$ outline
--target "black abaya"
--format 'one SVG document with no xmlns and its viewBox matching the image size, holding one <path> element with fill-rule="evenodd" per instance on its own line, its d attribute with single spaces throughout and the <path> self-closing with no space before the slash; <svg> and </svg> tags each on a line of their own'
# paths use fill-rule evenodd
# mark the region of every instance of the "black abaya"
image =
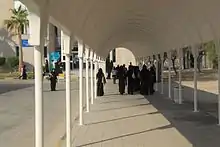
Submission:
<svg viewBox="0 0 220 147">
<path fill-rule="evenodd" d="M 125 84 L 126 86 L 125 82 L 126 78 L 125 69 L 124 71 L 123 67 L 120 67 L 118 75 L 119 75 L 119 90 L 120 94 L 124 94 L 125 92 Z"/>
<path fill-rule="evenodd" d="M 104 85 L 106 81 L 105 80 L 104 74 L 103 73 L 99 73 L 95 76 L 97 76 L 97 96 L 103 96 L 104 94 Z"/>
</svg>

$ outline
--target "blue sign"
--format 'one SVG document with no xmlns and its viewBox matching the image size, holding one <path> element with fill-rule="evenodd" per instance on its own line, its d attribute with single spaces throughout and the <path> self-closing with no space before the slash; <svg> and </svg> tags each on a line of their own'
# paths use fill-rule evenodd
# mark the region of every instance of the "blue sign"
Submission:
<svg viewBox="0 0 220 147">
<path fill-rule="evenodd" d="M 22 47 L 30 47 L 30 46 L 27 39 L 23 39 L 22 42 Z"/>
<path fill-rule="evenodd" d="M 59 52 L 53 51 L 55 52 L 50 53 L 50 60 L 53 61 L 51 60 L 55 61 L 58 61 L 60 58 L 60 52 Z"/>
</svg>

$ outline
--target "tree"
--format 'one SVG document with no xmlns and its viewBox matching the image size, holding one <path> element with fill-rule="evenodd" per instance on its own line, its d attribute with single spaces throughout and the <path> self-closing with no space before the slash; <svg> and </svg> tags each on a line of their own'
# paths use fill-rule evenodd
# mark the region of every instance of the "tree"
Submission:
<svg viewBox="0 0 220 147">
<path fill-rule="evenodd" d="M 27 9 L 22 8 L 21 4 L 18 8 L 19 9 L 11 9 L 9 10 L 13 13 L 12 14 L 10 18 L 10 19 L 4 21 L 4 23 L 7 29 L 12 35 L 16 35 L 18 38 L 19 54 L 19 72 L 23 64 L 23 58 L 22 41 L 22 30 L 28 26 L 29 26 L 29 22 L 27 16 L 28 18 L 28 13 Z"/>
<path fill-rule="evenodd" d="M 211 41 L 203 44 L 204 50 L 206 53 L 208 57 L 209 61 L 211 61 L 214 69 L 216 69 L 218 66 L 218 56 L 216 50 L 214 41 Z"/>
</svg>

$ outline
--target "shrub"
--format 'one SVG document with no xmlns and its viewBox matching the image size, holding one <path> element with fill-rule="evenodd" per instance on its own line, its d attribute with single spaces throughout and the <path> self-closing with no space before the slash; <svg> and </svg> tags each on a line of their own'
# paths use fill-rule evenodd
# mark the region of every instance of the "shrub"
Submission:
<svg viewBox="0 0 220 147">
<path fill-rule="evenodd" d="M 9 67 L 11 68 L 15 68 L 19 65 L 19 61 L 18 57 L 8 57 L 6 62 Z"/>
<path fill-rule="evenodd" d="M 4 65 L 6 60 L 6 58 L 4 57 L 0 57 L 0 66 Z"/>
</svg>

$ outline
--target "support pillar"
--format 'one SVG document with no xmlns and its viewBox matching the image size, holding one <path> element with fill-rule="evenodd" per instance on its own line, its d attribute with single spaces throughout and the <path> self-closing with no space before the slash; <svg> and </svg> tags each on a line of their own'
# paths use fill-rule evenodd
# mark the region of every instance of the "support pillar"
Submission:
<svg viewBox="0 0 220 147">
<path fill-rule="evenodd" d="M 215 48 L 218 55 L 218 125 L 220 125 L 220 44 L 219 40 L 216 40 L 215 43 Z"/>
<path fill-rule="evenodd" d="M 86 66 L 86 112 L 89 112 L 90 110 L 90 106 L 89 91 L 89 49 L 86 49 L 85 52 Z"/>
<path fill-rule="evenodd" d="M 164 69 L 163 58 L 164 58 L 162 54 L 161 61 L 161 94 L 164 94 L 164 84 L 163 73 Z"/>
<path fill-rule="evenodd" d="M 71 45 L 70 36 L 68 36 L 64 33 L 62 34 L 63 44 L 63 52 L 65 55 L 65 68 L 66 72 L 65 76 L 66 80 L 66 147 L 71 147 L 71 134 L 72 136 L 71 127 L 71 109 L 71 83 L 70 66 L 70 57 Z"/>
<path fill-rule="evenodd" d="M 182 55 L 183 57 L 182 52 L 182 48 L 180 48 L 179 50 L 178 48 L 179 55 L 178 53 L 179 57 L 179 65 L 180 63 L 179 68 L 179 93 L 178 91 L 179 97 L 179 104 L 182 104 L 182 69 L 183 61 L 182 57 L 183 59 Z"/>
<path fill-rule="evenodd" d="M 90 71 L 91 75 L 90 77 L 91 91 L 91 104 L 94 104 L 94 89 L 93 76 L 93 53 L 91 50 L 90 55 Z"/>
<path fill-rule="evenodd" d="M 35 77 L 35 147 L 42 147 L 44 146 L 44 142 L 43 123 L 43 85 L 42 72 L 43 74 L 42 65 L 42 53 L 44 49 L 45 41 L 45 37 L 47 33 L 48 16 L 49 2 L 50 1 L 46 1 L 44 6 L 41 10 L 40 8 L 40 27 L 39 43 L 37 44 L 36 45 L 34 49 L 34 65 L 35 71 L 34 69 Z"/>
<path fill-rule="evenodd" d="M 66 72 L 66 76 L 65 74 L 66 78 L 66 147 L 71 147 L 71 86 L 70 65 L 70 54 L 66 54 L 65 57 L 66 67 L 65 65 Z"/>
<path fill-rule="evenodd" d="M 104 60 L 102 60 L 103 68 L 103 70 L 105 78 L 106 78 L 106 61 Z"/>
<path fill-rule="evenodd" d="M 198 69 L 197 65 L 198 66 L 197 62 L 198 54 L 198 50 L 197 46 L 194 45 L 192 49 L 193 50 L 194 60 L 194 102 L 193 100 L 194 104 L 194 112 L 198 112 L 198 102 L 197 98 L 198 100 L 197 91 L 197 78 L 198 74 L 197 73 L 197 67 Z"/>
<path fill-rule="evenodd" d="M 94 95 L 96 96 L 94 96 L 96 100 L 97 96 L 97 80 L 96 73 L 97 75 L 98 62 L 96 54 L 94 56 L 94 67 L 95 65 L 94 70 L 94 88 L 95 86 L 94 91 Z"/>
<path fill-rule="evenodd" d="M 158 75 L 159 77 L 158 68 L 158 60 L 156 60 L 156 79 L 155 90 L 158 91 Z"/>
<path fill-rule="evenodd" d="M 168 62 L 169 66 L 168 64 L 169 72 L 168 79 L 169 91 L 168 95 L 171 100 L 172 96 L 171 94 L 172 88 L 172 82 L 171 79 L 172 81 L 171 76 L 171 63 L 172 65 L 171 61 L 172 63 L 171 59 L 172 55 L 170 54 L 173 52 L 169 51 L 168 56 Z"/>
<path fill-rule="evenodd" d="M 78 41 L 79 58 L 79 125 L 83 125 L 83 45 L 84 47 L 83 42 L 79 41 Z"/>
</svg>

